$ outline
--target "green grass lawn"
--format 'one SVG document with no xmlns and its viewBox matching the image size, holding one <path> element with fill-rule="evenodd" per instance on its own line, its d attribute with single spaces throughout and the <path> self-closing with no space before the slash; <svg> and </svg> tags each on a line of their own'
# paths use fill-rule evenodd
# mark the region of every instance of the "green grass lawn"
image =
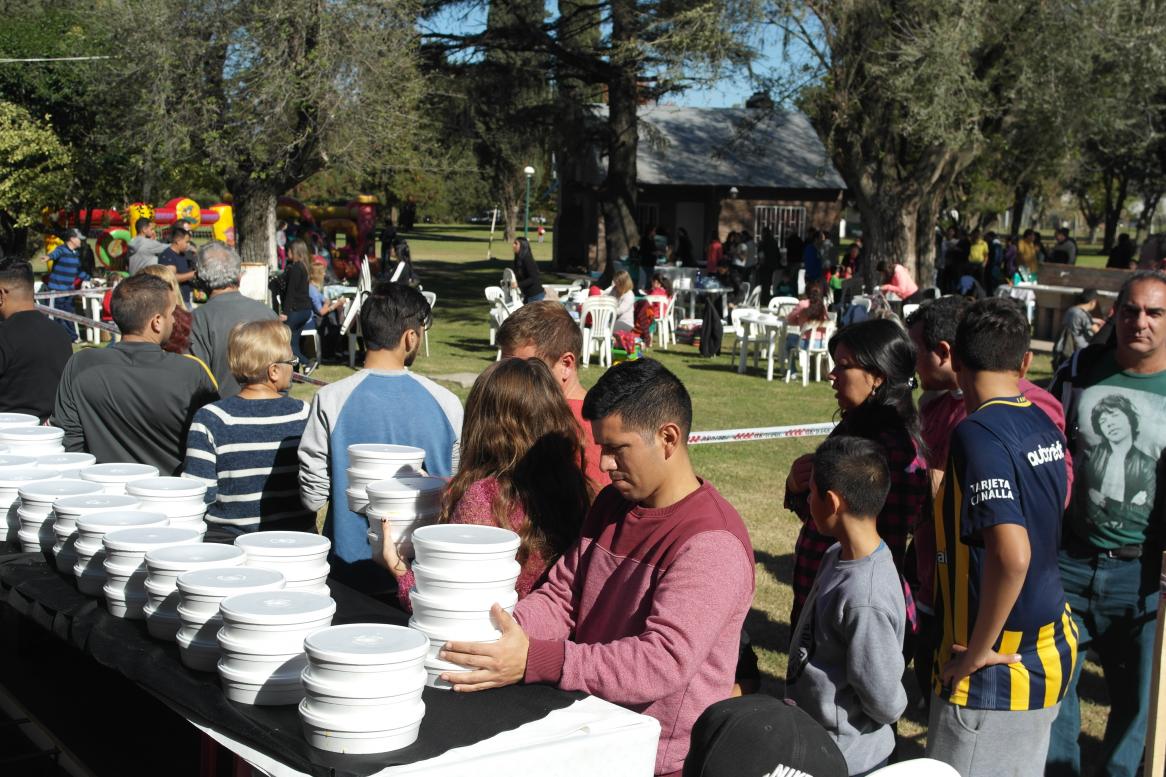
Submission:
<svg viewBox="0 0 1166 777">
<path fill-rule="evenodd" d="M 782 693 L 789 638 L 793 547 L 799 526 L 796 518 L 782 507 L 785 476 L 794 457 L 813 450 L 821 438 L 692 446 L 692 454 L 698 473 L 712 482 L 741 513 L 750 531 L 756 554 L 757 592 L 747 623 L 764 674 L 763 691 L 776 694 Z M 477 374 L 496 357 L 487 339 L 487 307 L 482 288 L 496 284 L 512 256 L 508 244 L 495 240 L 492 262 L 486 259 L 488 229 L 465 226 L 426 225 L 409 234 L 413 257 L 424 288 L 437 294 L 433 326 L 429 333 L 431 356 L 420 356 L 413 370 L 442 382 L 464 400 L 469 388 L 442 378 L 459 373 Z M 722 356 L 706 360 L 691 346 L 678 345 L 651 353 L 682 378 L 694 398 L 694 431 L 759 427 L 832 420 L 836 406 L 827 383 L 766 382 L 763 371 L 739 375 L 728 355 L 731 338 L 726 339 Z M 1095 748 L 1100 741 L 1106 712 L 1098 668 L 1090 665 L 1081 680 L 1088 744 Z M 911 713 L 899 726 L 908 752 L 921 753 L 924 729 L 918 713 Z M 315 375 L 332 382 L 352 373 L 346 366 L 324 366 Z M 1049 356 L 1037 355 L 1033 378 L 1049 377 Z M 536 258 L 545 263 L 550 259 L 550 232 L 544 245 L 533 244 Z M 581 371 L 584 384 L 590 387 L 603 371 L 596 365 Z M 300 384 L 293 393 L 307 399 L 315 390 Z M 917 697 L 912 679 L 907 683 L 913 698 Z M 710 576 L 715 578 L 715 562 L 710 564 Z M 558 280 L 548 274 L 543 280 Z"/>
</svg>

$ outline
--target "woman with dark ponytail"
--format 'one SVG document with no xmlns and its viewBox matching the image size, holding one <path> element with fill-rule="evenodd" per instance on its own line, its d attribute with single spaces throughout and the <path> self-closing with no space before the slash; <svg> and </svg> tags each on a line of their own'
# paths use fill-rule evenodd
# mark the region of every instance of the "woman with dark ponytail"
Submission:
<svg viewBox="0 0 1166 777">
<path fill-rule="evenodd" d="M 846 434 L 865 438 L 880 444 L 885 451 L 891 475 L 891 489 L 877 522 L 878 532 L 891 551 L 901 575 L 908 538 L 920 520 L 926 517 L 929 488 L 928 472 L 922 456 L 919 415 L 912 394 L 915 384 L 915 347 L 897 320 L 871 319 L 842 329 L 830 339 L 828 348 L 835 365 L 830 374 L 841 418 L 831 436 Z M 811 587 L 822 557 L 835 540 L 816 531 L 809 516 L 808 497 L 812 454 L 807 454 L 794 461 L 787 478 L 785 506 L 805 521 L 795 545 L 794 600 L 791 624 L 795 623 Z"/>
</svg>

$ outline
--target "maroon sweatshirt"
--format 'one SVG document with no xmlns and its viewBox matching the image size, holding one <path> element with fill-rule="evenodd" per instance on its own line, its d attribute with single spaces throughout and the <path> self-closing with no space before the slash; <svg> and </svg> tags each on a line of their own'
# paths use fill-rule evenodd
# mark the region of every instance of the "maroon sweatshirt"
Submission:
<svg viewBox="0 0 1166 777">
<path fill-rule="evenodd" d="M 662 727 L 655 768 L 656 775 L 680 771 L 688 751 L 691 726 L 708 705 L 728 697 L 733 685 L 742 624 L 754 593 L 754 560 L 750 539 L 740 516 L 712 485 L 702 480 L 700 488 L 669 508 L 648 509 L 626 501 L 613 486 L 601 491 L 589 513 L 579 542 L 552 567 L 546 582 L 519 603 L 514 614 L 530 638 L 525 682 L 549 682 L 565 690 L 583 691 L 657 719 Z"/>
</svg>

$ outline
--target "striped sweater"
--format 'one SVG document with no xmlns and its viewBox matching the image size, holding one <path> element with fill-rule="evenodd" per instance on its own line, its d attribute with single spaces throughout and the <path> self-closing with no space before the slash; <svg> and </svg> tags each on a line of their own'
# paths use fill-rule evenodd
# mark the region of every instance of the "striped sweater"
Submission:
<svg viewBox="0 0 1166 777">
<path fill-rule="evenodd" d="M 265 528 L 277 523 L 280 529 L 314 529 L 314 512 L 304 509 L 300 502 L 297 474 L 297 452 L 308 414 L 308 406 L 302 401 L 288 397 L 269 400 L 249 400 L 234 396 L 203 407 L 195 413 L 188 435 L 183 476 L 207 482 L 208 522 L 250 529 Z"/>
<path fill-rule="evenodd" d="M 90 276 L 83 270 L 79 255 L 66 245 L 60 245 L 47 258 L 54 264 L 46 285 L 49 290 L 58 291 L 68 291 L 73 290 L 76 279 L 88 280 Z"/>
</svg>

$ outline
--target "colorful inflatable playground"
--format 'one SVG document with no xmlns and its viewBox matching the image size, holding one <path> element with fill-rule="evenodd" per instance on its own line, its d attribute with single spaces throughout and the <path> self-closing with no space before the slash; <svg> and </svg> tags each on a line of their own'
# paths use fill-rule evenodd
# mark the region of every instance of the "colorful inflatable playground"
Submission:
<svg viewBox="0 0 1166 777">
<path fill-rule="evenodd" d="M 185 221 L 198 238 L 235 244 L 235 226 L 233 210 L 229 201 L 202 207 L 190 197 L 177 197 L 157 208 L 147 203 L 133 203 L 123 210 L 103 209 L 72 211 L 46 209 L 42 215 L 45 252 L 50 252 L 61 242 L 56 232 L 70 228 L 89 229 L 89 235 L 96 238 L 95 257 L 99 267 L 111 272 L 125 272 L 129 242 L 136 234 L 136 224 L 140 218 L 149 218 L 160 227 L 159 233 L 178 221 Z M 290 197 L 280 197 L 277 206 L 277 219 L 295 225 L 294 232 L 299 235 L 311 234 L 333 246 L 333 266 L 339 277 L 352 279 L 358 271 L 359 258 L 373 252 L 379 200 L 373 195 L 360 195 L 343 205 L 309 205 Z"/>
</svg>

